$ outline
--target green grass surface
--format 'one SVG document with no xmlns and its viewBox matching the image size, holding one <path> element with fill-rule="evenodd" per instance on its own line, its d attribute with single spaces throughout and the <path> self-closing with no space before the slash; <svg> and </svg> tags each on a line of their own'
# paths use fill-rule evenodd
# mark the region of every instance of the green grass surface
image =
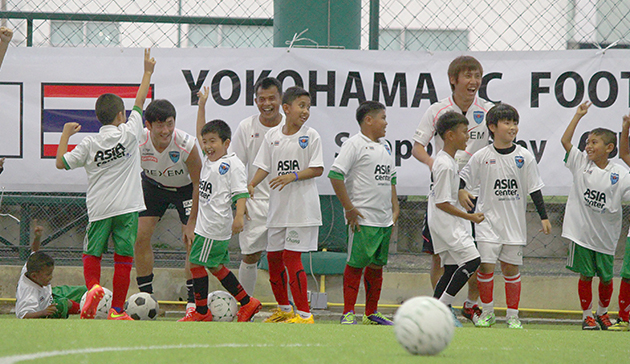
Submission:
<svg viewBox="0 0 630 364">
<path fill-rule="evenodd" d="M 445 351 L 434 357 L 411 356 L 397 343 L 391 327 L 371 326 L 341 326 L 334 322 L 321 321 L 314 325 L 301 325 L 246 323 L 180 323 L 164 319 L 152 322 L 112 322 L 96 320 L 18 320 L 9 315 L 0 315 L 1 338 L 0 343 L 0 363 L 261 363 L 459 363 L 570 363 L 625 362 L 630 355 L 629 332 L 583 332 L 579 326 L 553 325 L 525 325 L 525 330 L 509 330 L 501 323 L 490 329 L 478 329 L 469 325 L 456 330 L 454 339 Z"/>
</svg>

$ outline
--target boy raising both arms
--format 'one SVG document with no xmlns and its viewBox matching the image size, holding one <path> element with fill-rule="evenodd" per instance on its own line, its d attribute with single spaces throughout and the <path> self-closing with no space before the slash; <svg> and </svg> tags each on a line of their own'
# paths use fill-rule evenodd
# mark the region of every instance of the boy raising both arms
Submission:
<svg viewBox="0 0 630 364">
<path fill-rule="evenodd" d="M 321 141 L 319 134 L 312 128 L 305 125 L 310 115 L 311 98 L 309 92 L 299 87 L 290 87 L 284 92 L 282 106 L 287 122 L 274 128 L 267 133 L 254 163 L 259 168 L 248 185 L 250 195 L 254 193 L 254 188 L 270 174 L 270 187 L 269 212 L 267 220 L 268 234 L 267 255 L 271 287 L 279 307 L 265 322 L 283 322 L 303 324 L 313 324 L 314 318 L 310 311 L 307 295 L 307 279 L 301 259 L 302 252 L 316 251 L 318 246 L 318 230 L 322 222 L 318 190 L 314 178 L 320 176 L 324 169 Z M 288 298 L 287 282 L 288 280 L 298 314 L 294 314 Z"/>
<path fill-rule="evenodd" d="M 204 87 L 203 92 L 199 92 L 198 113 L 196 127 L 197 137 L 201 144 L 203 152 L 203 166 L 200 174 L 199 193 L 194 196 L 199 200 L 192 204 L 198 211 L 192 211 L 191 215 L 196 214 L 195 235 L 189 258 L 195 296 L 196 311 L 187 315 L 179 322 L 196 321 L 212 321 L 212 316 L 207 304 L 209 279 L 206 267 L 219 280 L 222 286 L 242 305 L 237 314 L 238 322 L 251 321 L 253 317 L 262 307 L 260 301 L 248 295 L 236 277 L 224 264 L 229 263 L 228 246 L 232 235 L 242 231 L 244 222 L 245 202 L 248 195 L 245 167 L 235 154 L 227 154 L 232 132 L 226 122 L 219 120 L 205 121 L 205 107 L 209 94 L 209 87 Z M 235 217 L 232 216 L 232 203 L 236 204 Z"/>
<path fill-rule="evenodd" d="M 387 265 L 389 245 L 392 229 L 399 215 L 399 209 L 396 191 L 396 171 L 390 148 L 384 139 L 387 125 L 385 106 L 377 101 L 365 101 L 356 109 L 356 118 L 360 127 L 360 132 L 344 142 L 339 153 L 334 162 L 328 175 L 334 190 L 344 209 L 348 228 L 348 258 L 344 273 L 343 291 L 344 295 L 344 311 L 340 324 L 358 324 L 354 311 L 362 274 L 365 268 L 366 307 L 362 322 L 368 324 L 393 325 L 391 321 L 377 311 L 383 279 L 383 266 Z"/>
<path fill-rule="evenodd" d="M 431 169 L 434 160 L 428 153 L 426 148 L 435 135 L 433 155 L 443 148 L 443 141 L 436 133 L 436 124 L 439 117 L 446 112 L 455 111 L 465 116 L 469 122 L 469 138 L 466 149 L 457 151 L 455 157 L 460 170 L 475 152 L 488 145 L 489 135 L 485 120 L 486 114 L 493 104 L 477 96 L 482 81 L 483 69 L 479 61 L 470 56 L 461 56 L 454 59 L 450 64 L 448 70 L 448 77 L 452 95 L 431 105 L 422 118 L 414 134 L 414 146 L 412 152 L 413 156 Z M 431 283 L 434 289 L 443 272 L 442 265 L 438 254 L 434 254 L 431 236 L 425 215 L 425 225 L 422 233 L 424 241 L 423 246 L 423 251 L 432 255 L 430 275 Z M 479 294 L 477 286 L 476 277 L 472 276 L 468 286 L 468 295 L 462 309 L 462 315 L 470 320 L 481 314 L 481 310 L 477 304 Z"/>
<path fill-rule="evenodd" d="M 603 128 L 594 129 L 589 133 L 584 152 L 580 152 L 571 142 L 572 137 L 579 122 L 592 104 L 585 102 L 578 107 L 561 140 L 563 146 L 566 152 L 565 165 L 573 174 L 573 182 L 566 204 L 562 236 L 570 240 L 569 254 L 567 262 L 567 268 L 579 274 L 578 293 L 583 312 L 582 330 L 606 330 L 612 326 L 608 313 L 608 308 L 613 292 L 613 272 L 614 254 L 621 231 L 623 218 L 622 201 L 630 199 L 630 176 L 625 168 L 609 161 L 609 154 L 616 148 L 616 136 L 614 132 Z M 599 278 L 599 304 L 594 318 L 592 310 L 592 279 L 596 274 Z M 626 146 L 628 142 L 626 133 Z M 624 320 L 621 311 L 620 316 Z"/>
<path fill-rule="evenodd" d="M 49 255 L 39 250 L 43 228 L 37 225 L 34 230 L 34 239 L 31 245 L 31 254 L 21 272 L 16 292 L 16 306 L 15 311 L 17 318 L 23 319 L 40 318 L 68 318 L 68 314 L 78 314 L 80 310 L 79 303 L 82 297 L 87 291 L 86 286 L 59 286 L 51 287 L 51 281 L 53 277 L 54 261 Z"/>
<path fill-rule="evenodd" d="M 86 286 L 89 290 L 81 314 L 81 318 L 92 319 L 104 294 L 100 281 L 102 254 L 107 251 L 108 240 L 111 235 L 114 243 L 114 269 L 112 307 L 109 312 L 108 320 L 133 320 L 123 310 L 130 282 L 130 273 L 133 262 L 133 251 L 138 229 L 138 213 L 145 209 L 140 174 L 141 169 L 139 143 L 143 133 L 142 108 L 146 98 L 156 61 L 150 57 L 150 49 L 145 49 L 144 54 L 144 71 L 141 84 L 138 90 L 133 109 L 127 121 L 123 99 L 113 94 L 103 94 L 96 101 L 96 116 L 103 125 L 97 135 L 85 137 L 71 152 L 67 152 L 69 138 L 81 129 L 81 125 L 73 122 L 64 125 L 56 157 L 56 168 L 66 170 L 84 167 L 88 178 L 88 186 L 86 199 L 89 221 L 83 247 L 83 264 Z"/>
<path fill-rule="evenodd" d="M 455 156 L 458 150 L 465 150 L 469 138 L 468 129 L 468 120 L 462 114 L 452 111 L 441 114 L 436 124 L 436 132 L 444 142 L 444 148 L 437 153 L 434 159 L 432 171 L 432 190 L 429 196 L 427 216 L 429 227 L 432 233 L 434 252 L 439 255 L 444 268 L 444 273 L 436 285 L 434 293 L 434 297 L 450 307 L 455 296 L 475 273 L 481 262 L 480 256 L 465 220 L 478 224 L 484 220 L 484 213 L 468 213 L 462 209 L 458 202 L 458 193 L 460 184 L 459 169 Z"/>
<path fill-rule="evenodd" d="M 479 198 L 477 204 L 477 211 L 484 214 L 485 219 L 475 226 L 478 250 L 481 256 L 481 263 L 477 276 L 482 307 L 482 314 L 475 324 L 478 327 L 489 327 L 495 323 L 493 296 L 495 263 L 499 260 L 504 278 L 507 306 L 507 323 L 509 328 L 523 328 L 518 316 L 518 308 L 521 290 L 521 278 L 518 267 L 523 263 L 523 247 L 527 241 L 526 215 L 527 193 L 531 196 L 542 222 L 542 231 L 548 235 L 551 230 L 551 225 L 547 217 L 541 190 L 544 185 L 539 173 L 535 158 L 528 150 L 514 143 L 518 130 L 519 116 L 515 108 L 506 104 L 499 104 L 488 111 L 486 118 L 487 124 L 493 143 L 475 153 L 460 173 L 461 180 L 459 201 L 465 209 L 470 210 L 472 206 L 472 195 L 462 188 L 467 187 L 472 190 L 479 188 Z"/>
<path fill-rule="evenodd" d="M 255 86 L 255 102 L 260 114 L 251 116 L 241 121 L 234 134 L 231 146 L 232 151 L 236 154 L 246 167 L 249 180 L 253 177 L 258 168 L 253 163 L 263 141 L 265 134 L 272 128 L 282 123 L 285 117 L 280 113 L 282 94 L 282 84 L 275 78 L 267 77 L 258 81 Z M 266 223 L 269 207 L 269 182 L 265 180 L 257 186 L 254 197 L 247 199 L 246 206 L 246 218 L 243 230 L 239 235 L 239 241 L 242 257 L 239 269 L 239 280 L 249 295 L 253 295 L 257 278 L 257 264 L 261 257 L 261 253 L 267 249 L 267 230 Z"/>
</svg>

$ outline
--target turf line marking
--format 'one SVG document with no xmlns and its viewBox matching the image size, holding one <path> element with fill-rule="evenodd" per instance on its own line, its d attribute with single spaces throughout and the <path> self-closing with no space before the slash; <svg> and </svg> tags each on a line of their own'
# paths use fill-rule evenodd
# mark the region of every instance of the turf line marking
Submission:
<svg viewBox="0 0 630 364">
<path fill-rule="evenodd" d="M 63 356 L 81 354 L 88 354 L 106 352 L 126 351 L 149 350 L 162 350 L 177 349 L 200 348 L 253 348 L 276 347 L 321 347 L 321 344 L 298 344 L 300 343 L 275 345 L 269 344 L 244 344 L 229 343 L 216 345 L 202 344 L 180 345 L 149 346 L 127 347 L 114 347 L 92 348 L 52 351 L 28 354 L 0 357 L 0 364 L 10 364 L 50 357 L 59 356 Z"/>
</svg>

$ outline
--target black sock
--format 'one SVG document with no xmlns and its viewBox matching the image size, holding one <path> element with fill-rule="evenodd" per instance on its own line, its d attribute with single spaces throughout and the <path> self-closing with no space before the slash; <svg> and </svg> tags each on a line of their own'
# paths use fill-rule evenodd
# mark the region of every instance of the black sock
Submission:
<svg viewBox="0 0 630 364">
<path fill-rule="evenodd" d="M 443 293 L 446 289 L 453 275 L 457 269 L 457 265 L 444 265 L 444 273 L 436 285 L 433 297 L 437 299 L 441 297 Z"/>
<path fill-rule="evenodd" d="M 153 294 L 153 285 L 152 287 L 154 275 L 152 272 L 151 274 L 147 276 L 137 277 L 136 279 L 138 287 L 138 288 L 141 292 L 145 292 L 151 294 Z"/>
<path fill-rule="evenodd" d="M 470 276 L 475 273 L 481 262 L 479 257 L 467 262 L 456 270 L 452 277 L 451 281 L 445 291 L 451 296 L 455 296 L 469 280 Z"/>
<path fill-rule="evenodd" d="M 190 303 L 195 303 L 194 289 L 193 284 L 193 279 L 191 279 L 186 281 L 187 297 L 187 302 Z"/>
<path fill-rule="evenodd" d="M 240 283 L 234 274 L 230 271 L 224 278 L 219 281 L 225 289 L 243 306 L 250 302 L 250 297 L 245 291 Z"/>
<path fill-rule="evenodd" d="M 193 278 L 193 284 L 194 292 L 196 301 L 201 301 L 206 304 L 196 305 L 196 311 L 200 314 L 205 315 L 208 311 L 207 301 L 208 293 L 208 286 L 209 282 L 208 275 L 198 278 Z"/>
</svg>

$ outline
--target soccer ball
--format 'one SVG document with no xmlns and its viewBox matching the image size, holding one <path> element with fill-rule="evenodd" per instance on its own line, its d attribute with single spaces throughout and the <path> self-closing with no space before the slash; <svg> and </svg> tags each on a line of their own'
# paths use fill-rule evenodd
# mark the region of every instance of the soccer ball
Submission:
<svg viewBox="0 0 630 364">
<path fill-rule="evenodd" d="M 232 295 L 227 292 L 223 291 L 213 291 L 208 296 L 208 306 L 213 317 L 213 321 L 232 322 L 236 316 L 237 310 L 238 312 L 236 299 Z"/>
<path fill-rule="evenodd" d="M 112 291 L 104 287 L 103 286 L 104 295 L 99 303 L 94 319 L 107 319 L 110 308 L 111 310 Z M 80 307 L 83 308 L 87 295 L 87 291 L 82 297 L 80 303 Z"/>
<path fill-rule="evenodd" d="M 131 295 L 125 303 L 124 309 L 129 316 L 135 320 L 154 320 L 157 316 L 159 312 L 159 304 L 153 295 L 145 292 L 141 292 Z"/>
<path fill-rule="evenodd" d="M 426 296 L 418 296 L 405 301 L 397 311 L 394 317 L 394 332 L 398 341 L 406 350 L 415 355 L 435 355 L 442 351 L 449 344 L 453 337 L 455 329 L 452 314 L 449 308 L 444 304 L 435 298 Z"/>
</svg>

